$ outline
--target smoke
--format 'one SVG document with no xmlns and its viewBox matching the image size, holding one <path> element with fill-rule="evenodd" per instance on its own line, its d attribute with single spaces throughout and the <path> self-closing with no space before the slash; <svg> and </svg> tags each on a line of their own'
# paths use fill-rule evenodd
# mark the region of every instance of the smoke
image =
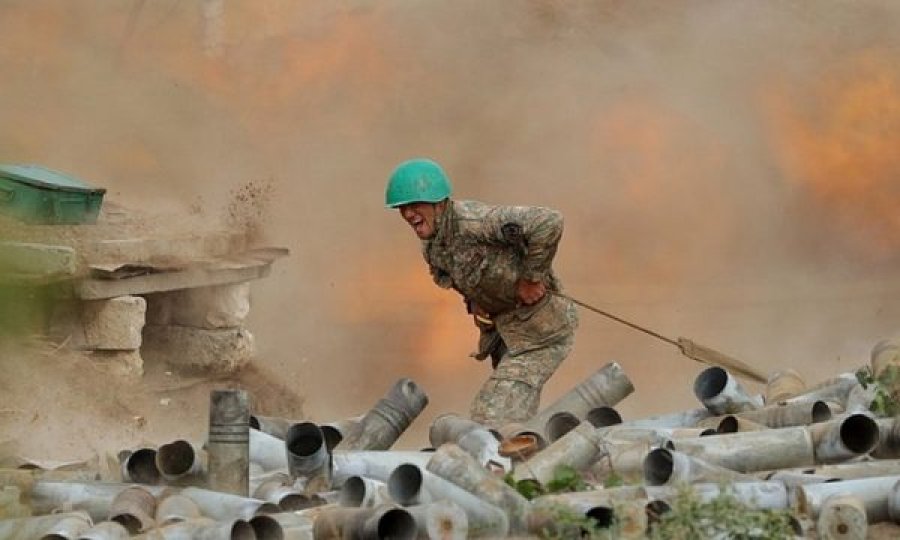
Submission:
<svg viewBox="0 0 900 540">
<path fill-rule="evenodd" d="M 19 0 L 0 6 L 0 61 L 6 74 L 0 101 L 0 157 L 5 162 L 37 162 L 91 179 L 124 204 L 179 215 L 197 208 L 206 225 L 227 219 L 230 195 L 250 180 L 270 183 L 263 240 L 293 250 L 268 279 L 255 284 L 252 326 L 262 351 L 260 362 L 306 394 L 313 417 L 326 421 L 363 412 L 403 375 L 415 378 L 432 397 L 425 416 L 465 410 L 490 368 L 467 357 L 477 337 L 458 298 L 431 285 L 416 239 L 382 203 L 385 178 L 396 163 L 411 156 L 432 156 L 449 170 L 458 198 L 557 207 L 566 215 L 566 230 L 556 265 L 569 293 L 670 336 L 685 335 L 768 370 L 791 365 L 813 381 L 862 363 L 876 340 L 896 332 L 898 244 L 900 65 L 896 64 L 900 7 L 888 0 L 851 2 L 557 1 L 493 2 L 309 1 L 71 2 Z M 575 351 L 545 389 L 545 403 L 610 360 L 621 361 L 638 392 L 623 404 L 625 417 L 694 405 L 689 385 L 701 368 L 669 346 L 583 311 Z"/>
</svg>

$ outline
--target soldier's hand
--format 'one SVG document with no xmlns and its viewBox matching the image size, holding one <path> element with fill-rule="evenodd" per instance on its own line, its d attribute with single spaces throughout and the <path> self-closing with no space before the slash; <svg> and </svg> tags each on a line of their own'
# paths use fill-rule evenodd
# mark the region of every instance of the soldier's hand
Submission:
<svg viewBox="0 0 900 540">
<path fill-rule="evenodd" d="M 543 282 L 539 281 L 536 282 L 523 279 L 521 279 L 516 283 L 518 299 L 525 305 L 533 305 L 542 299 L 546 293 L 546 288 Z"/>
</svg>

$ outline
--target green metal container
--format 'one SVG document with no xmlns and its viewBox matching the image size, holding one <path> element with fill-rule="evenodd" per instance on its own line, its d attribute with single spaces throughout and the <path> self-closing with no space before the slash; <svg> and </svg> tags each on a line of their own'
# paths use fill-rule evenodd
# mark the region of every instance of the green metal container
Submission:
<svg viewBox="0 0 900 540">
<path fill-rule="evenodd" d="M 0 212 L 32 224 L 73 224 L 94 223 L 97 218 L 106 189 L 96 188 L 76 178 L 36 165 L 0 165 Z"/>
</svg>

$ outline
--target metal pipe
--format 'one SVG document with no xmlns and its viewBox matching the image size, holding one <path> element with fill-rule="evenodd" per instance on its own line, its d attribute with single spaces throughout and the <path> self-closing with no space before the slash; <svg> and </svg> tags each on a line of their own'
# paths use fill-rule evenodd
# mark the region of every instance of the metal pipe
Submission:
<svg viewBox="0 0 900 540">
<path fill-rule="evenodd" d="M 332 457 L 333 468 L 332 473 L 332 487 L 339 487 L 349 478 L 353 476 L 364 476 L 386 482 L 396 467 L 405 463 L 414 463 L 424 468 L 433 454 L 429 452 L 405 451 L 336 451 Z"/>
<path fill-rule="evenodd" d="M 245 497 L 249 494 L 249 463 L 250 459 L 249 440 L 249 407 L 247 391 L 236 389 L 214 390 L 210 393 L 209 426 L 207 447 L 208 459 L 208 485 L 211 490 L 229 493 Z"/>
<path fill-rule="evenodd" d="M 773 472 L 768 472 L 762 477 L 766 480 L 782 482 L 789 490 L 800 485 L 829 482 L 835 481 L 836 478 L 823 475 L 804 472 L 793 470 L 781 470 Z"/>
<path fill-rule="evenodd" d="M 345 438 L 353 436 L 359 432 L 362 420 L 365 415 L 360 415 L 336 421 L 319 424 L 323 433 L 329 453 L 335 449 L 340 442 Z"/>
<path fill-rule="evenodd" d="M 366 413 L 360 422 L 359 430 L 350 434 L 339 443 L 335 448 L 345 450 L 384 450 L 389 449 L 428 403 L 428 398 L 422 389 L 411 379 L 403 378 L 396 382 L 386 395 L 376 403 L 374 407 Z"/>
<path fill-rule="evenodd" d="M 808 388 L 806 392 L 783 401 L 787 404 L 805 401 L 822 401 L 839 404 L 842 408 L 846 408 L 847 400 L 851 390 L 860 385 L 854 373 L 843 373 L 836 377 L 821 382 L 813 386 Z"/>
<path fill-rule="evenodd" d="M 728 434 L 690 439 L 672 439 L 667 444 L 670 449 L 686 453 L 717 465 L 740 472 L 751 472 L 813 465 L 815 461 L 813 440 L 808 430 L 804 427 L 790 427 L 767 430 Z"/>
<path fill-rule="evenodd" d="M 92 526 L 91 520 L 87 514 L 81 513 L 74 513 L 78 515 L 64 514 L 56 514 L 64 516 L 45 531 L 43 536 L 39 536 L 40 540 L 75 540 Z M 28 536 L 26 531 L 25 538 L 35 538 L 38 536 Z M 2 535 L 2 526 L 0 526 L 0 537 L 8 538 Z"/>
<path fill-rule="evenodd" d="M 344 482 L 339 491 L 338 505 L 348 507 L 373 507 L 390 503 L 391 499 L 384 482 L 363 476 L 351 476 Z"/>
<path fill-rule="evenodd" d="M 744 411 L 757 409 L 763 406 L 762 400 L 757 396 L 752 397 L 748 395 L 737 379 L 721 367 L 714 366 L 706 369 L 699 374 L 694 383 L 694 393 L 698 400 L 712 413 L 716 415 L 732 414 Z"/>
<path fill-rule="evenodd" d="M 282 470 L 287 471 L 288 467 L 288 462 L 286 453 L 284 440 L 252 428 L 249 431 L 249 455 L 252 462 L 259 465 L 263 471 L 271 471 Z"/>
<path fill-rule="evenodd" d="M 864 414 L 852 414 L 839 420 L 814 425 L 809 427 L 815 446 L 816 463 L 832 463 L 839 462 L 868 453 L 878 444 L 879 430 L 878 426 L 872 418 Z"/>
<path fill-rule="evenodd" d="M 136 538 L 151 540 L 257 540 L 251 524 L 244 519 L 218 520 L 203 517 L 185 521 L 177 522 L 151 531 Z"/>
<path fill-rule="evenodd" d="M 103 521 L 95 525 L 82 533 L 78 536 L 78 540 L 126 540 L 130 538 L 129 532 L 124 526 L 119 523 L 111 521 Z"/>
<path fill-rule="evenodd" d="M 94 522 L 100 522 L 107 519 L 112 501 L 120 492 L 132 486 L 132 484 L 95 482 L 85 483 L 49 481 L 40 480 L 34 483 L 30 492 L 30 503 L 32 510 L 35 514 L 49 514 L 62 509 L 69 509 L 87 512 Z M 142 486 L 156 496 L 167 488 L 160 486 Z"/>
<path fill-rule="evenodd" d="M 135 535 L 151 528 L 155 525 L 154 519 L 157 501 L 154 495 L 141 487 L 133 486 L 120 491 L 110 503 L 109 520 L 117 522 L 126 528 L 130 535 Z"/>
<path fill-rule="evenodd" d="M 284 512 L 276 514 L 259 515 L 252 518 L 249 522 L 258 540 L 264 537 L 283 540 L 314 540 L 313 532 L 314 520 L 307 516 L 300 515 L 294 512 Z"/>
<path fill-rule="evenodd" d="M 824 501 L 820 510 L 816 528 L 819 538 L 847 540 L 866 540 L 868 531 L 868 521 L 865 506 L 862 500 L 858 497 L 850 495 L 833 495 Z"/>
<path fill-rule="evenodd" d="M 641 486 L 623 486 L 619 487 L 589 491 L 571 492 L 540 496 L 533 500 L 527 519 L 527 531 L 534 535 L 564 538 L 579 537 L 583 534 L 580 525 L 566 522 L 560 515 L 561 510 L 567 510 L 577 515 L 592 518 L 599 528 L 608 528 L 615 523 L 619 524 L 623 538 L 644 538 L 647 522 L 645 507 L 648 501 L 645 488 Z"/>
<path fill-rule="evenodd" d="M 890 492 L 888 500 L 888 513 L 891 521 L 896 524 L 900 524 L 900 481 L 899 481 L 893 485 Z"/>
<path fill-rule="evenodd" d="M 251 485 L 252 497 L 261 500 L 277 505 L 283 511 L 292 511 L 304 509 L 312 505 L 308 496 L 301 491 L 295 488 L 289 475 L 285 473 L 275 473 L 264 477 L 258 480 L 251 476 Z"/>
<path fill-rule="evenodd" d="M 509 518 L 503 510 L 485 501 L 454 484 L 427 471 L 416 465 L 407 463 L 396 468 L 387 481 L 388 491 L 393 499 L 402 505 L 413 505 L 426 503 L 437 500 L 448 499 L 459 505 L 466 512 L 469 522 L 469 533 L 473 536 L 504 537 L 509 533 Z"/>
<path fill-rule="evenodd" d="M 305 422 L 293 425 L 287 432 L 285 442 L 287 453 L 288 469 L 292 479 L 301 481 L 306 491 L 310 493 L 327 489 L 331 482 L 331 461 L 324 437 L 320 429 L 315 423 Z"/>
<path fill-rule="evenodd" d="M 617 476 L 628 484 L 637 483 L 643 480 L 643 463 L 646 456 L 654 446 L 648 442 L 629 442 L 625 443 L 612 443 L 608 445 L 606 454 L 600 457 L 590 468 L 591 474 L 601 480 L 605 480 L 613 476 Z"/>
<path fill-rule="evenodd" d="M 585 416 L 585 419 L 589 421 L 594 427 L 607 427 L 623 423 L 622 422 L 622 418 L 615 408 L 608 406 L 601 406 L 590 410 Z"/>
<path fill-rule="evenodd" d="M 205 453 L 197 446 L 186 440 L 180 439 L 161 445 L 156 452 L 155 464 L 163 479 L 168 483 L 189 484 L 194 483 L 199 484 L 205 482 Z"/>
<path fill-rule="evenodd" d="M 223 521 L 238 519 L 248 520 L 258 514 L 277 513 L 281 511 L 278 506 L 261 500 L 238 496 L 233 494 L 192 487 L 187 487 L 182 489 L 181 493 L 194 501 L 204 516 Z"/>
<path fill-rule="evenodd" d="M 699 422 L 704 419 L 713 416 L 708 409 L 704 408 L 692 409 L 674 413 L 658 415 L 641 419 L 622 422 L 619 426 L 624 427 L 653 428 L 670 428 L 693 427 Z"/>
<path fill-rule="evenodd" d="M 813 474 L 819 475 L 841 480 L 846 480 L 881 476 L 900 475 L 900 460 L 868 460 L 866 461 L 857 461 L 819 466 L 812 470 Z"/>
<path fill-rule="evenodd" d="M 900 458 L 900 421 L 896 418 L 880 418 L 876 420 L 879 430 L 879 439 L 878 443 L 870 454 L 877 459 L 891 459 Z"/>
<path fill-rule="evenodd" d="M 765 393 L 765 404 L 775 404 L 804 392 L 806 388 L 805 382 L 798 372 L 790 368 L 770 373 L 767 381 Z"/>
<path fill-rule="evenodd" d="M 715 428 L 716 432 L 720 434 L 765 430 L 770 428 L 767 426 L 741 417 L 736 415 L 727 415 L 721 418 Z"/>
<path fill-rule="evenodd" d="M 890 518 L 889 511 L 889 498 L 893 488 L 900 479 L 899 475 L 858 479 L 798 486 L 793 492 L 792 499 L 792 506 L 800 513 L 810 515 L 814 520 L 818 517 L 824 502 L 833 495 L 846 495 L 858 497 L 863 503 L 869 523 L 874 523 L 886 521 Z"/>
<path fill-rule="evenodd" d="M 445 500 L 438 503 L 408 506 L 405 508 L 415 520 L 418 530 L 418 538 L 433 540 L 463 540 L 468 538 L 468 519 L 465 512 L 454 502 Z"/>
<path fill-rule="evenodd" d="M 566 411 L 561 411 L 554 414 L 548 419 L 544 429 L 546 440 L 551 444 L 576 427 L 581 421 L 578 417 L 571 413 Z"/>
<path fill-rule="evenodd" d="M 739 481 L 752 481 L 756 478 L 741 474 L 729 469 L 708 463 L 698 458 L 663 448 L 657 448 L 648 453 L 643 463 L 644 479 L 646 484 L 651 486 L 670 485 L 681 483 Z"/>
<path fill-rule="evenodd" d="M 85 512 L 75 511 L 71 512 L 0 520 L 0 538 L 9 539 L 19 538 L 28 539 L 45 537 L 52 538 L 54 534 L 61 538 L 71 538 L 67 536 L 73 532 L 77 535 L 93 526 L 90 518 Z M 79 532 L 77 524 L 78 520 L 85 525 Z"/>
<path fill-rule="evenodd" d="M 249 424 L 250 428 L 255 429 L 279 439 L 284 440 L 287 433 L 291 426 L 297 423 L 303 422 L 303 420 L 292 420 L 280 417 L 257 415 L 251 414 L 249 418 Z"/>
<path fill-rule="evenodd" d="M 821 400 L 806 401 L 769 406 L 756 410 L 738 413 L 734 415 L 772 428 L 798 426 L 824 422 L 832 419 L 832 410 L 826 402 Z"/>
<path fill-rule="evenodd" d="M 155 463 L 157 452 L 155 448 L 145 447 L 147 448 L 139 448 L 133 451 L 125 451 L 120 453 L 122 479 L 126 482 L 131 482 L 152 485 L 160 484 L 161 474 Z"/>
<path fill-rule="evenodd" d="M 509 458 L 504 457 L 499 454 L 500 440 L 495 433 L 479 423 L 455 414 L 442 414 L 433 421 L 429 431 L 429 440 L 433 448 L 437 448 L 446 443 L 455 443 L 468 452 L 483 466 L 494 468 L 498 467 L 504 470 L 510 470 L 512 466 Z"/>
<path fill-rule="evenodd" d="M 556 413 L 566 411 L 581 419 L 592 409 L 602 406 L 613 406 L 635 391 L 633 385 L 618 363 L 612 362 L 607 364 L 567 392 L 525 423 L 527 427 L 544 436 L 547 421 Z"/>
<path fill-rule="evenodd" d="M 455 444 L 449 443 L 437 448 L 427 466 L 426 470 L 458 486 L 506 512 L 509 519 L 510 529 L 512 533 L 525 532 L 525 518 L 529 505 L 528 500 L 507 484 L 501 476 L 493 473 L 482 466 L 469 454 Z"/>
<path fill-rule="evenodd" d="M 415 520 L 405 509 L 394 507 L 385 506 L 377 508 L 358 508 L 336 507 L 329 508 L 320 512 L 315 519 L 313 527 L 314 538 L 319 538 L 398 539 L 412 539 L 416 537 L 417 531 Z"/>
<path fill-rule="evenodd" d="M 155 520 L 159 527 L 163 527 L 171 524 L 200 518 L 202 515 L 198 506 L 192 499 L 177 492 L 166 495 L 160 495 L 157 505 L 155 515 Z"/>
<path fill-rule="evenodd" d="M 517 481 L 532 479 L 545 486 L 553 478 L 556 470 L 560 465 L 568 465 L 578 470 L 587 468 L 605 453 L 605 441 L 601 430 L 596 429 L 588 421 L 584 421 L 575 428 L 542 451 L 536 454 L 523 463 L 516 466 L 513 472 L 513 478 Z"/>
</svg>

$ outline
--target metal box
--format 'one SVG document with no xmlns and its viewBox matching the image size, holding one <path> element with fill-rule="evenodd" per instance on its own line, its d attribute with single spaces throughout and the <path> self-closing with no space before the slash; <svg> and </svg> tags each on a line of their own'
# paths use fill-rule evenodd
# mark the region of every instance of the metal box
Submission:
<svg viewBox="0 0 900 540">
<path fill-rule="evenodd" d="M 76 178 L 36 165 L 0 165 L 0 212 L 32 224 L 73 224 L 94 223 L 98 216 L 106 190 L 102 188 L 95 188 Z"/>
</svg>

